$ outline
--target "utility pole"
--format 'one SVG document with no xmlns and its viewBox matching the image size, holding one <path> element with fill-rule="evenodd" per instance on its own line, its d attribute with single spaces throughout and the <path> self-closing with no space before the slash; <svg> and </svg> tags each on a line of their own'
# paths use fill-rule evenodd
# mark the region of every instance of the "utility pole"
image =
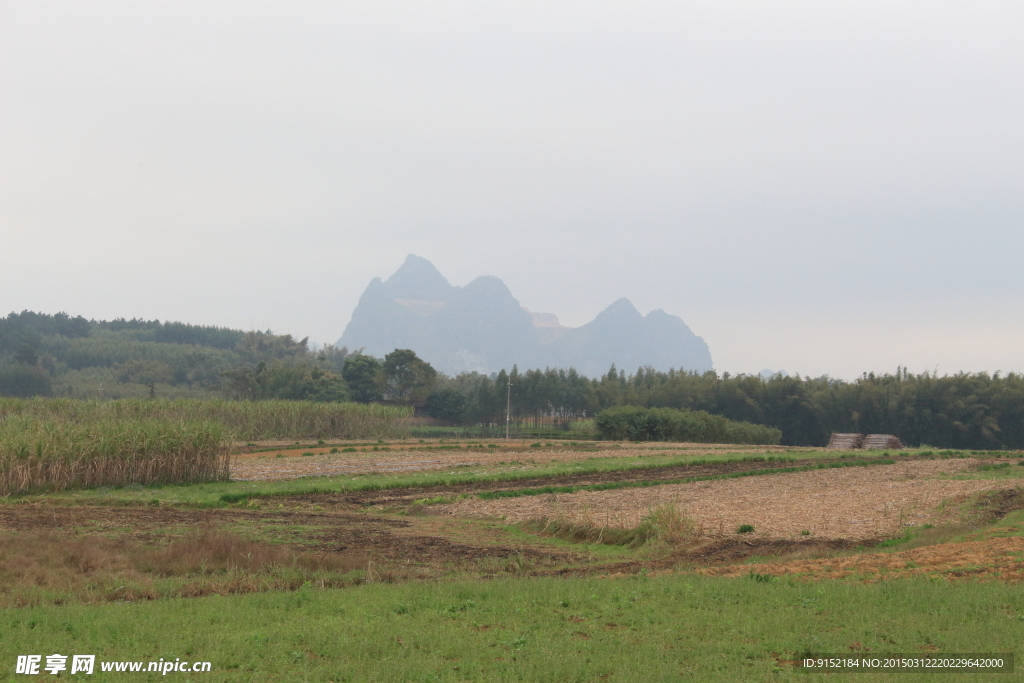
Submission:
<svg viewBox="0 0 1024 683">
<path fill-rule="evenodd" d="M 510 417 L 510 399 L 511 379 L 509 375 L 507 390 L 507 396 L 506 419 L 506 432 L 505 439 L 508 440 L 509 439 Z"/>
</svg>

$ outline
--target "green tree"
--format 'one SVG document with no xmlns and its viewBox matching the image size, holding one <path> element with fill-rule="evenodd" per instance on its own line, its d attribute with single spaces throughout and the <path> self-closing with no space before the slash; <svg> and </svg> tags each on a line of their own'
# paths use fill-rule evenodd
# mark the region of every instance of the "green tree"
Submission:
<svg viewBox="0 0 1024 683">
<path fill-rule="evenodd" d="M 322 347 L 316 355 L 317 363 L 322 367 L 332 372 L 340 374 L 343 370 L 347 358 L 351 355 L 346 347 L 338 348 L 329 344 Z"/>
<path fill-rule="evenodd" d="M 156 360 L 133 359 L 123 364 L 115 364 L 114 368 L 118 383 L 138 383 L 147 385 L 155 383 L 170 383 L 173 379 L 173 369 L 166 363 Z"/>
<path fill-rule="evenodd" d="M 35 396 L 48 396 L 53 394 L 50 377 L 43 368 L 36 366 L 30 366 L 19 363 L 0 369 L 0 395 L 24 398 Z"/>
<path fill-rule="evenodd" d="M 349 400 L 349 394 L 346 382 L 342 376 L 305 363 L 279 361 L 272 364 L 261 362 L 255 368 L 245 367 L 223 373 L 228 380 L 227 388 L 230 395 L 239 400 L 279 399 L 290 400 L 308 400 L 326 402 L 343 402 Z"/>
<path fill-rule="evenodd" d="M 255 369 L 246 366 L 232 370 L 225 371 L 221 374 L 227 381 L 225 388 L 226 393 L 232 398 L 239 400 L 254 400 L 260 397 L 260 388 L 258 377 L 265 367 L 265 363 L 261 363 L 259 368 Z"/>
<path fill-rule="evenodd" d="M 38 354 L 35 347 L 31 344 L 27 343 L 21 343 L 16 347 L 14 354 L 14 362 L 29 366 L 36 366 L 38 363 Z"/>
<path fill-rule="evenodd" d="M 425 398 L 433 387 L 437 378 L 437 372 L 430 364 L 420 359 L 411 349 L 396 349 L 385 356 L 382 372 L 384 398 L 401 403 L 407 403 Z"/>
<path fill-rule="evenodd" d="M 297 359 L 302 358 L 308 353 L 307 338 L 295 341 L 290 334 L 284 335 L 275 335 L 269 330 L 265 332 L 249 332 L 244 334 L 234 350 L 244 360 L 248 362 L 270 359 Z"/>
<path fill-rule="evenodd" d="M 467 397 L 455 388 L 448 387 L 431 393 L 426 399 L 425 408 L 428 415 L 435 418 L 448 421 L 454 424 L 461 424 L 466 416 Z"/>
<path fill-rule="evenodd" d="M 342 376 L 314 368 L 311 372 L 310 376 L 304 383 L 302 390 L 302 399 L 307 400 L 325 402 L 345 402 L 350 400 L 348 388 Z"/>
<path fill-rule="evenodd" d="M 381 364 L 373 357 L 361 354 L 355 354 L 347 356 L 342 372 L 342 376 L 347 384 L 352 399 L 362 403 L 368 403 L 380 399 L 380 387 L 382 371 Z"/>
</svg>

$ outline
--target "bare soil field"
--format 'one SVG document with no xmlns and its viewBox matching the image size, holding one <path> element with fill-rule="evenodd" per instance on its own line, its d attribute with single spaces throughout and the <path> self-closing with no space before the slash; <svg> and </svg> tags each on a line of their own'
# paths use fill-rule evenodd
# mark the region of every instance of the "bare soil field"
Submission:
<svg viewBox="0 0 1024 683">
<path fill-rule="evenodd" d="M 873 553 L 826 559 L 800 560 L 778 563 L 761 563 L 707 568 L 699 571 L 708 575 L 729 576 L 746 576 L 752 573 L 773 576 L 789 575 L 809 579 L 827 579 L 858 578 L 868 581 L 917 575 L 939 575 L 949 578 L 996 579 L 1015 582 L 1024 581 L 1024 537 L 1017 535 L 1021 528 L 1010 526 L 990 529 L 975 540 L 942 543 L 894 553 Z"/>
<path fill-rule="evenodd" d="M 295 500 L 319 501 L 334 505 L 347 505 L 351 507 L 367 507 L 382 510 L 410 504 L 417 499 L 466 494 L 473 492 L 513 490 L 537 486 L 577 486 L 626 482 L 674 480 L 697 477 L 727 475 L 759 470 L 766 470 L 816 465 L 826 461 L 808 459 L 802 460 L 764 462 L 739 460 L 699 464 L 686 464 L 654 468 L 525 477 L 502 483 L 488 481 L 400 488 L 368 491 L 357 491 L 334 494 L 296 495 Z M 437 513 L 447 513 L 445 506 L 432 506 L 431 511 Z"/>
<path fill-rule="evenodd" d="M 338 447 L 297 445 L 274 442 L 258 444 L 259 451 L 246 452 L 254 447 L 245 446 L 232 457 L 232 479 L 246 481 L 292 479 L 299 477 L 372 474 L 396 474 L 471 466 L 496 467 L 503 471 L 531 469 L 539 463 L 580 461 L 594 458 L 623 457 L 676 453 L 697 457 L 736 453 L 763 454 L 816 451 L 821 449 L 686 443 L 626 444 L 593 441 L 578 445 L 561 442 L 535 442 L 513 440 L 492 445 L 478 444 L 449 445 L 405 443 L 390 443 L 385 448 L 371 442 L 349 446 L 355 451 L 343 452 Z M 545 443 L 540 447 L 533 447 L 531 443 Z"/>
<path fill-rule="evenodd" d="M 441 512 L 449 515 L 500 518 L 509 523 L 545 518 L 556 518 L 591 526 L 633 528 L 656 506 L 673 503 L 695 522 L 701 535 L 713 537 L 734 536 L 739 525 L 752 524 L 756 530 L 747 537 L 797 539 L 806 536 L 822 539 L 877 539 L 899 535 L 904 527 L 939 521 L 945 507 L 981 491 L 1007 487 L 1007 483 L 993 480 L 958 480 L 941 478 L 974 467 L 976 460 L 912 460 L 891 465 L 818 470 L 773 475 L 638 488 L 540 495 L 490 500 L 467 498 L 442 507 Z"/>
</svg>

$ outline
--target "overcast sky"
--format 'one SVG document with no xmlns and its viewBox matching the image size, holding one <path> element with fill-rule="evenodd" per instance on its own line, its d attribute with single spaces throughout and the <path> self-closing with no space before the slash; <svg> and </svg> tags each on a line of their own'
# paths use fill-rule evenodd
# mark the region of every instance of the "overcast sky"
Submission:
<svg viewBox="0 0 1024 683">
<path fill-rule="evenodd" d="M 522 304 L 576 327 L 622 296 L 645 312 L 658 307 L 680 316 L 709 343 L 716 369 L 749 373 L 768 368 L 852 378 L 865 371 L 1024 371 L 1024 3 L 1010 1 L 750 2 L 426 2 L 61 2 L 0 0 L 0 311 L 64 311 L 92 318 L 140 317 L 286 332 L 328 343 L 339 338 L 367 281 L 390 275 L 410 252 L 429 259 L 456 285 L 486 273 L 502 278 Z"/>
</svg>

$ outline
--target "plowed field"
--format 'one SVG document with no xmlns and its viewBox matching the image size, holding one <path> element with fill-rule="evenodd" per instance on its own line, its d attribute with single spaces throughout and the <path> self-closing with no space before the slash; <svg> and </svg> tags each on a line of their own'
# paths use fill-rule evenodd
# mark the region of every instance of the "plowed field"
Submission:
<svg viewBox="0 0 1024 683">
<path fill-rule="evenodd" d="M 831 469 L 651 487 L 528 496 L 490 500 L 467 498 L 441 508 L 446 515 L 502 518 L 511 523 L 541 518 L 561 518 L 575 523 L 595 526 L 629 528 L 637 526 L 653 507 L 672 502 L 694 520 L 705 536 L 734 536 L 739 525 L 750 524 L 756 528 L 751 537 L 796 539 L 807 536 L 822 539 L 875 539 L 899 535 L 904 527 L 939 521 L 948 506 L 981 491 L 1007 487 L 1006 481 L 945 479 L 943 475 L 965 471 L 978 461 L 955 460 L 917 460 L 882 466 Z"/>
</svg>

